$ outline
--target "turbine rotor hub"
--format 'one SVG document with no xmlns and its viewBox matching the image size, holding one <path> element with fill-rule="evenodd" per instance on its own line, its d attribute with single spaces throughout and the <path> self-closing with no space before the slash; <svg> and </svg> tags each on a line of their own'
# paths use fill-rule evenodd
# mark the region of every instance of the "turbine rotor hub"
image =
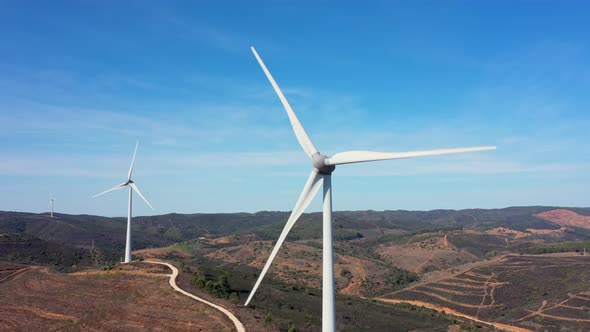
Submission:
<svg viewBox="0 0 590 332">
<path fill-rule="evenodd" d="M 320 174 L 324 174 L 329 175 L 335 170 L 335 166 L 331 165 L 329 166 L 325 164 L 325 161 L 328 157 L 317 152 L 317 153 L 312 156 L 312 163 L 314 168 L 317 169 Z"/>
</svg>

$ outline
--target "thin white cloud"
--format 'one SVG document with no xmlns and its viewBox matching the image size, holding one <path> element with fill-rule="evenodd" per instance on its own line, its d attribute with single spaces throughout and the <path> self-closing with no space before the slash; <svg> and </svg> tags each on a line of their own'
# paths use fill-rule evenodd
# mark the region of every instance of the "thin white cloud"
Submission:
<svg viewBox="0 0 590 332">
<path fill-rule="evenodd" d="M 336 174 L 347 176 L 407 176 L 433 174 L 491 174 L 532 173 L 561 174 L 582 171 L 590 167 L 590 163 L 555 163 L 527 164 L 486 156 L 477 156 L 441 156 L 435 157 L 386 161 L 339 166 Z M 143 153 L 138 157 L 141 163 L 140 174 L 150 176 L 191 172 L 198 169 L 208 169 L 213 173 L 231 169 L 256 170 L 262 176 L 301 176 L 300 169 L 305 169 L 311 166 L 307 157 L 301 151 L 265 152 L 239 152 L 183 153 Z M 109 177 L 118 177 L 126 168 L 130 157 L 123 154 L 115 155 L 98 155 L 90 157 L 86 155 L 71 156 L 65 155 L 44 155 L 40 156 L 6 155 L 6 161 L 0 165 L 0 174 L 12 176 L 65 176 L 78 177 L 82 176 Z M 284 167 L 284 171 L 278 170 Z"/>
</svg>

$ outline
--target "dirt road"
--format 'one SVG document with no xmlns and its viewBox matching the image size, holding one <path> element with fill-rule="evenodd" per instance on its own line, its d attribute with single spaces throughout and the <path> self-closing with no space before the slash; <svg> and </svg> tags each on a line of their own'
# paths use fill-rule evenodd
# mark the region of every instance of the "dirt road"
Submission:
<svg viewBox="0 0 590 332">
<path fill-rule="evenodd" d="M 234 324 L 238 332 L 245 332 L 245 328 L 235 315 L 225 308 L 198 297 L 179 288 L 176 283 L 176 279 L 178 275 L 178 269 L 169 263 L 158 261 L 147 260 L 143 262 L 164 265 L 172 270 L 169 281 L 170 286 L 177 291 L 185 295 L 210 306 L 220 311 L 228 317 Z"/>
<path fill-rule="evenodd" d="M 504 331 L 515 332 L 532 332 L 532 330 L 524 328 L 498 323 L 485 321 L 472 316 L 467 315 L 449 308 L 426 302 L 418 301 L 405 300 L 401 300 L 385 298 L 374 298 L 377 300 L 389 303 L 406 303 L 411 304 L 417 306 L 421 306 L 443 312 L 460 317 L 466 318 L 473 321 L 489 325 Z"/>
</svg>

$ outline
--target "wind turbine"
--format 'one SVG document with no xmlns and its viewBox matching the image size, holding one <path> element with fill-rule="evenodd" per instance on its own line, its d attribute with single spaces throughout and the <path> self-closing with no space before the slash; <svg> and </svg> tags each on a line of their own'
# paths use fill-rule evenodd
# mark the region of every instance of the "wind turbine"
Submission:
<svg viewBox="0 0 590 332">
<path fill-rule="evenodd" d="M 132 208 L 132 194 L 134 190 L 146 203 L 152 210 L 154 209 L 152 206 L 142 194 L 136 184 L 131 179 L 132 174 L 137 151 L 138 149 L 138 142 L 137 142 L 130 167 L 128 172 L 128 176 L 127 181 L 112 188 L 93 196 L 93 198 L 100 196 L 109 192 L 123 188 L 128 186 L 128 211 L 127 226 L 126 239 L 125 258 L 124 262 L 128 264 L 131 260 L 131 230 Z"/>
<path fill-rule="evenodd" d="M 495 150 L 493 146 L 447 149 L 407 152 L 392 152 L 354 151 L 341 152 L 329 157 L 318 152 L 299 121 L 284 95 L 254 48 L 250 47 L 252 51 L 286 110 L 294 132 L 299 143 L 312 162 L 312 171 L 297 201 L 287 222 L 245 304 L 249 304 L 266 273 L 289 232 L 319 190 L 323 183 L 323 252 L 322 261 L 323 265 L 322 278 L 322 332 L 328 332 L 335 331 L 336 327 L 334 274 L 333 255 L 332 220 L 332 199 L 331 176 L 337 165 L 383 160 L 408 158 L 468 152 L 490 150 Z"/>
<path fill-rule="evenodd" d="M 50 213 L 50 217 L 52 220 L 53 216 L 54 204 L 55 199 L 54 199 L 53 195 L 50 194 L 49 201 Z"/>
</svg>

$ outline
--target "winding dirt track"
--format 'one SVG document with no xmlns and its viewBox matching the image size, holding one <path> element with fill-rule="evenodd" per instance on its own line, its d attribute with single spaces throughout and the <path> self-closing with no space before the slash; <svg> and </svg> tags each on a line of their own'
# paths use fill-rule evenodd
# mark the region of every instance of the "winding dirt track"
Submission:
<svg viewBox="0 0 590 332">
<path fill-rule="evenodd" d="M 392 303 L 406 303 L 411 304 L 417 306 L 421 306 L 439 311 L 443 311 L 452 315 L 460 317 L 466 318 L 473 321 L 486 324 L 494 327 L 504 331 L 515 332 L 533 332 L 532 330 L 511 325 L 494 322 L 490 322 L 482 320 L 477 318 L 454 310 L 449 308 L 426 302 L 418 301 L 407 300 L 403 300 L 384 298 L 375 298 L 375 299 L 383 302 Z"/>
<path fill-rule="evenodd" d="M 176 279 L 179 273 L 177 268 L 172 265 L 168 263 L 159 261 L 146 260 L 143 262 L 147 263 L 158 264 L 166 266 L 172 270 L 172 274 L 170 274 L 169 285 L 175 290 L 187 296 L 210 306 L 220 311 L 228 317 L 234 324 L 238 332 L 245 332 L 245 328 L 235 315 L 225 308 L 210 302 L 185 291 L 178 287 L 176 283 Z"/>
</svg>

